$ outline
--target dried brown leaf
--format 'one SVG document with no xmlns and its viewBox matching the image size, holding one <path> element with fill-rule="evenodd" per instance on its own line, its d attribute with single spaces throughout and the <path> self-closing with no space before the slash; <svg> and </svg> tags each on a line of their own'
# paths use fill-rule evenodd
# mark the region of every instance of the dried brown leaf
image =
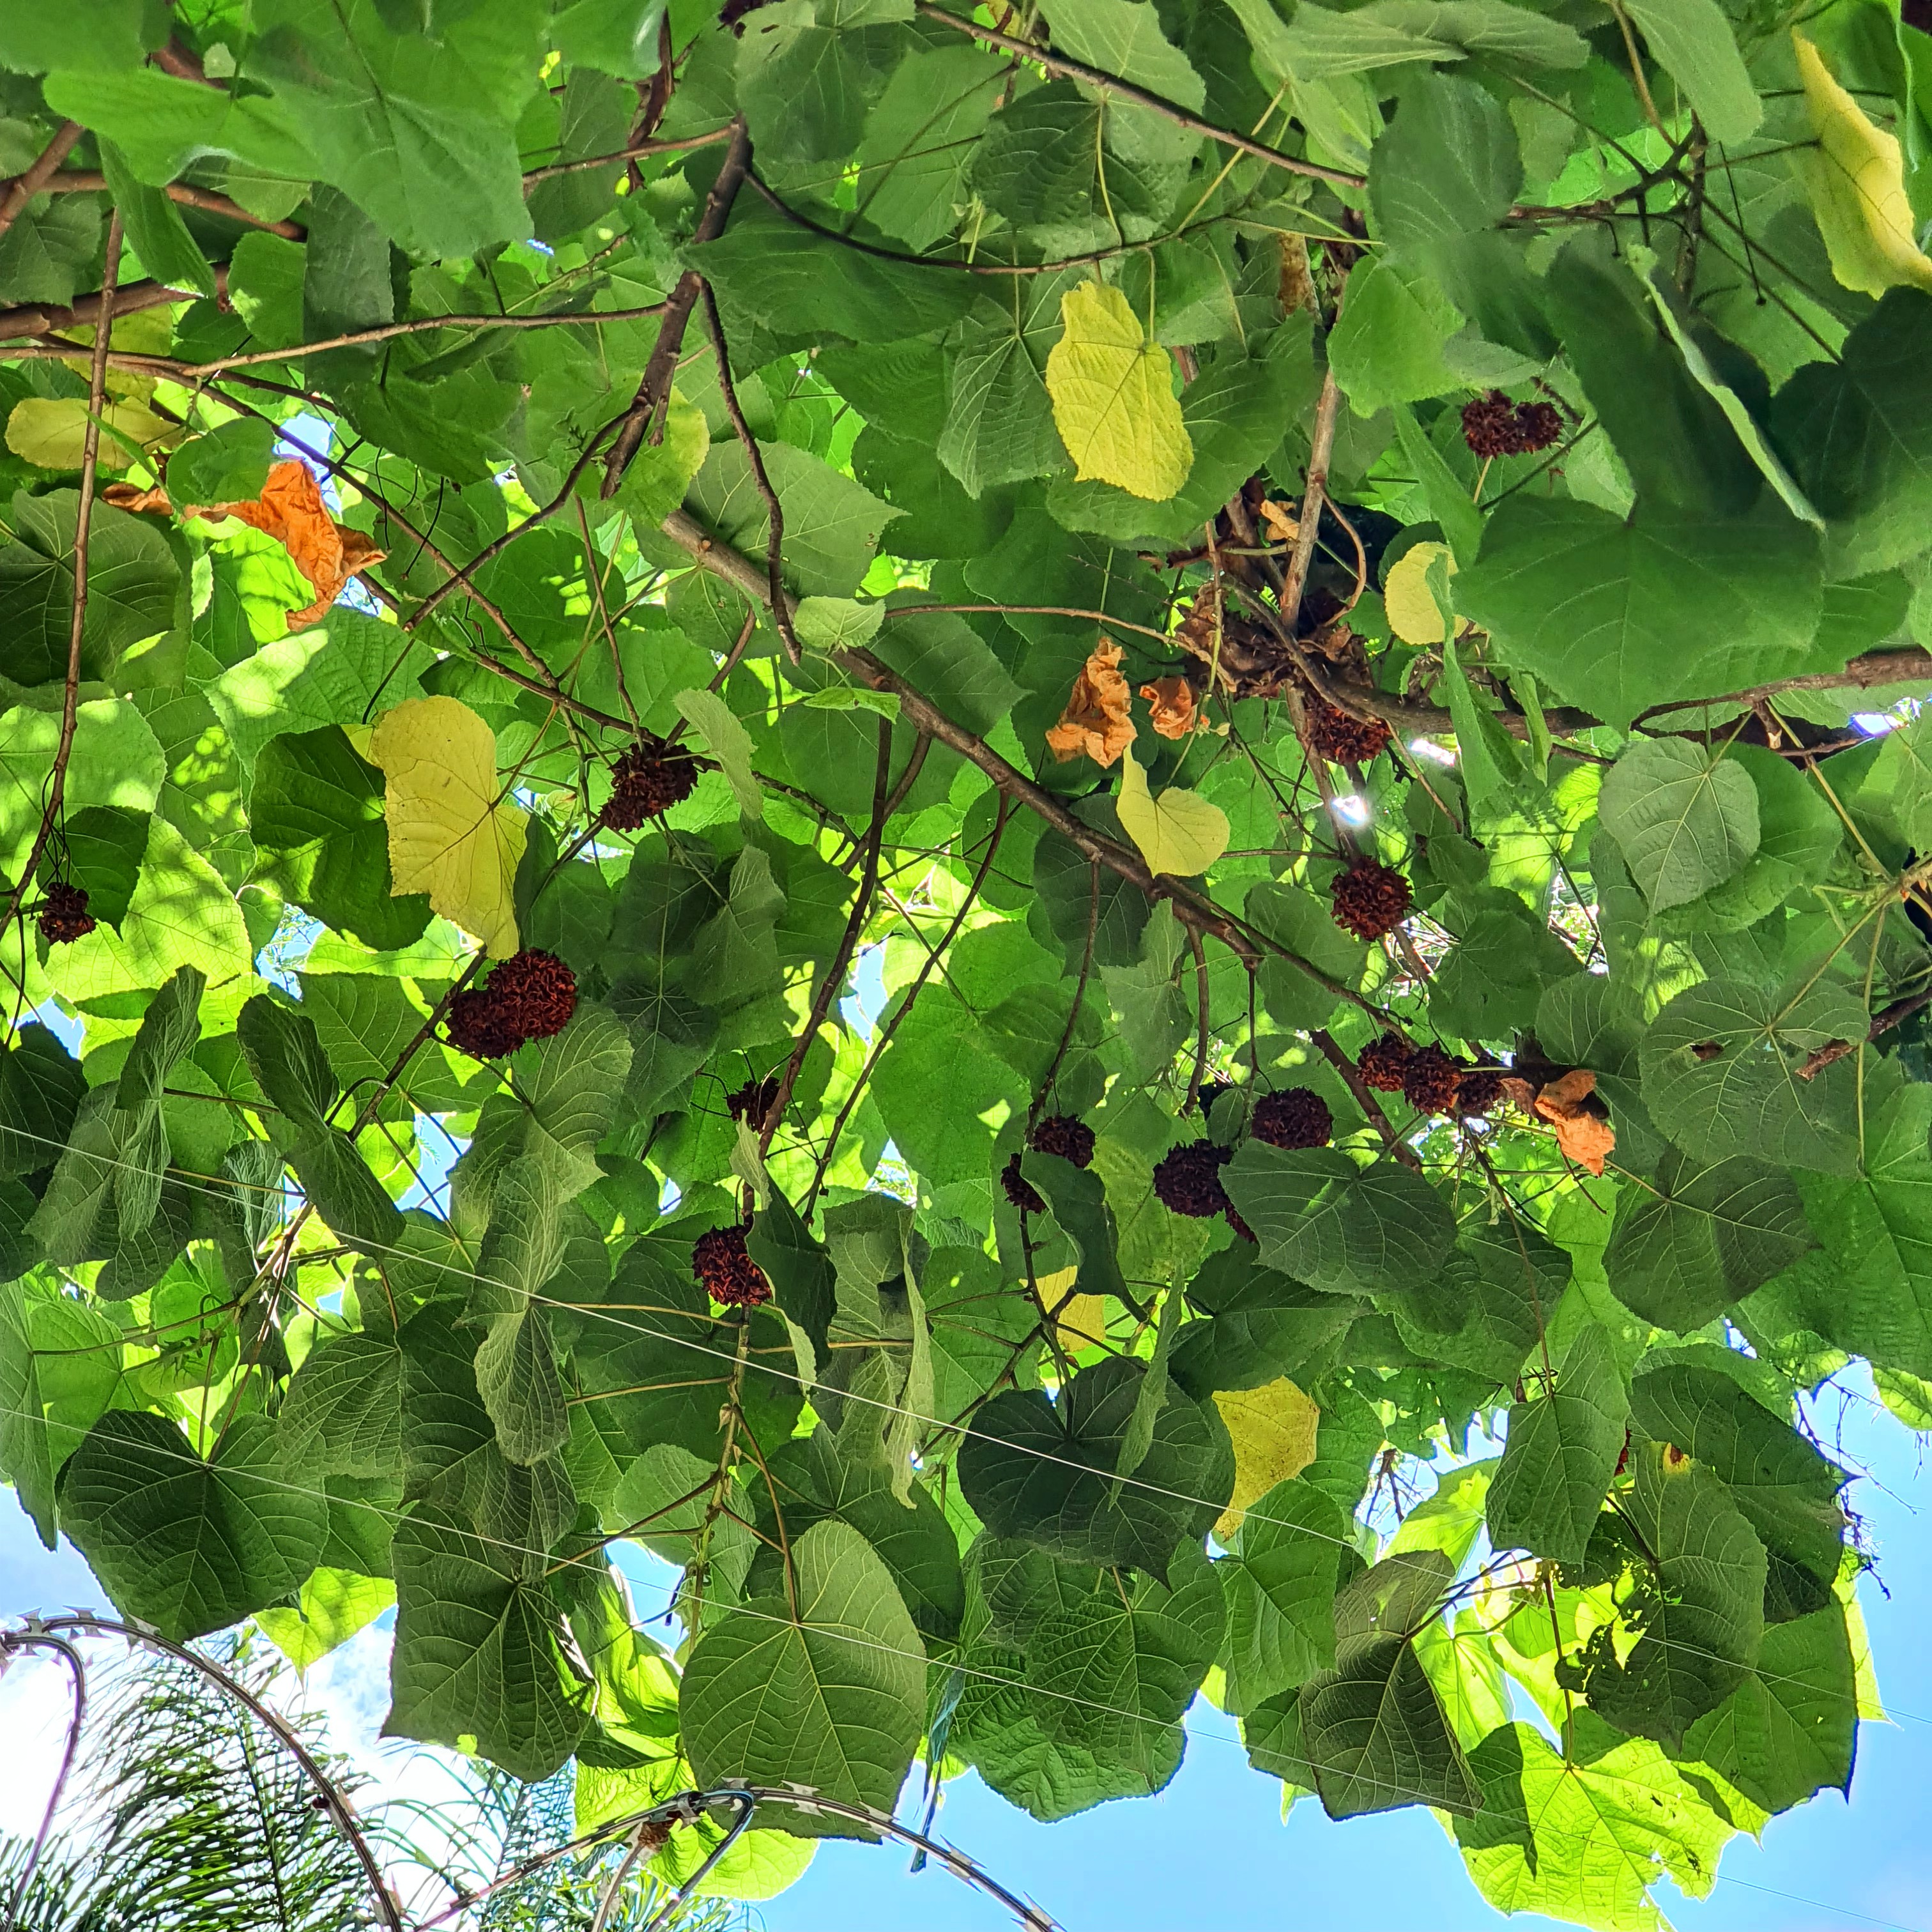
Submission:
<svg viewBox="0 0 1932 1932">
<path fill-rule="evenodd" d="M 316 592 L 312 603 L 287 615 L 290 627 L 296 630 L 317 620 L 332 606 L 352 575 L 385 556 L 365 536 L 340 525 L 329 515 L 314 473 L 299 460 L 290 460 L 274 465 L 258 499 L 185 507 L 184 516 L 232 517 L 283 542 L 294 563 Z"/>
<path fill-rule="evenodd" d="M 1103 768 L 1113 765 L 1137 734 L 1130 716 L 1130 688 L 1117 668 L 1124 653 L 1117 643 L 1102 637 L 1075 680 L 1060 720 L 1046 734 L 1046 742 L 1057 758 L 1064 761 L 1084 754 Z"/>
<path fill-rule="evenodd" d="M 1152 727 L 1157 735 L 1172 740 L 1182 739 L 1198 728 L 1199 722 L 1194 691 L 1184 676 L 1166 676 L 1139 687 L 1139 696 L 1150 705 Z"/>
<path fill-rule="evenodd" d="M 1601 1177 L 1608 1156 L 1616 1147 L 1616 1132 L 1600 1112 L 1601 1102 L 1592 1106 L 1597 1076 L 1590 1069 L 1572 1070 L 1544 1087 L 1534 1101 L 1534 1112 L 1552 1125 L 1559 1148 L 1568 1157 L 1594 1176 Z"/>
</svg>

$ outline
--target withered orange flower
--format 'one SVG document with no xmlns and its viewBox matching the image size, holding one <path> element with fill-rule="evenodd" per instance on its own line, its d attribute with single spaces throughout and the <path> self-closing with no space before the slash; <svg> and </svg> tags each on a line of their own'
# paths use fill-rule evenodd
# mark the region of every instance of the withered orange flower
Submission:
<svg viewBox="0 0 1932 1932">
<path fill-rule="evenodd" d="M 1571 1070 L 1542 1088 L 1534 1100 L 1534 1112 L 1553 1126 L 1558 1144 L 1564 1154 L 1594 1176 L 1601 1177 L 1608 1155 L 1615 1149 L 1616 1134 L 1610 1123 L 1584 1106 L 1595 1088 L 1596 1075 L 1588 1069 Z"/>
<path fill-rule="evenodd" d="M 1150 705 L 1152 727 L 1157 735 L 1172 740 L 1184 738 L 1196 728 L 1198 720 L 1195 692 L 1186 678 L 1178 675 L 1164 677 L 1140 687 L 1138 694 Z"/>
<path fill-rule="evenodd" d="M 1271 541 L 1280 542 L 1293 542 L 1299 534 L 1299 520 L 1291 504 L 1265 499 L 1260 506 L 1260 514 Z"/>
<path fill-rule="evenodd" d="M 1130 716 L 1130 688 L 1117 668 L 1123 655 L 1121 647 L 1103 635 L 1076 677 L 1060 721 L 1046 734 L 1046 742 L 1057 759 L 1065 761 L 1084 753 L 1104 769 L 1116 762 L 1137 734 Z"/>
<path fill-rule="evenodd" d="M 165 489 L 158 485 L 145 487 L 123 482 L 115 482 L 105 484 L 100 493 L 104 501 L 111 506 L 133 513 L 157 512 L 164 514 L 172 514 L 172 506 Z"/>
<path fill-rule="evenodd" d="M 329 515 L 313 472 L 299 460 L 290 460 L 274 466 L 258 499 L 183 507 L 182 516 L 233 517 L 281 542 L 316 594 L 312 603 L 287 615 L 292 631 L 314 622 L 332 605 L 351 576 L 386 556 L 364 534 L 339 524 Z M 105 500 L 124 510 L 170 513 L 173 508 L 166 489 L 120 484 L 109 486 L 103 493 Z"/>
</svg>

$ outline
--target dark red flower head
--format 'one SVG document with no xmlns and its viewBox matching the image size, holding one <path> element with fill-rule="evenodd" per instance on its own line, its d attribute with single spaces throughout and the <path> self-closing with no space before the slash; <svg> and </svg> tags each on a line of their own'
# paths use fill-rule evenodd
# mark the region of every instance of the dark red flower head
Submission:
<svg viewBox="0 0 1932 1932">
<path fill-rule="evenodd" d="M 1464 1062 L 1432 1045 L 1416 1048 L 1405 1070 L 1403 1092 L 1410 1105 L 1424 1113 L 1447 1115 L 1458 1112 L 1458 1091 L 1465 1074 L 1470 1070 Z"/>
<path fill-rule="evenodd" d="M 773 1292 L 764 1273 L 749 1256 L 746 1241 L 749 1223 L 711 1229 L 699 1237 L 692 1248 L 693 1275 L 715 1300 L 728 1306 L 752 1307 L 771 1301 Z"/>
<path fill-rule="evenodd" d="M 94 930 L 98 922 L 88 912 L 88 895 L 86 890 L 67 882 L 56 882 L 45 887 L 37 919 L 38 929 L 50 944 L 70 944 Z"/>
<path fill-rule="evenodd" d="M 652 818 L 662 817 L 688 796 L 697 784 L 700 769 L 690 751 L 646 731 L 635 744 L 622 755 L 613 770 L 613 792 L 602 812 L 601 823 L 611 830 L 637 831 Z"/>
<path fill-rule="evenodd" d="M 1363 1048 L 1358 1057 L 1357 1066 L 1365 1084 L 1372 1090 L 1390 1094 L 1402 1091 L 1404 1074 L 1414 1050 L 1402 1036 L 1391 1031 L 1384 1033 Z"/>
<path fill-rule="evenodd" d="M 526 1039 L 548 1038 L 561 1031 L 574 1013 L 578 997 L 576 982 L 571 969 L 554 955 L 539 949 L 526 949 L 498 964 L 490 974 L 488 989 L 507 1018 Z"/>
<path fill-rule="evenodd" d="M 1057 1156 L 1083 1169 L 1090 1166 L 1096 1139 L 1093 1129 L 1076 1117 L 1056 1114 L 1042 1118 L 1034 1128 L 1030 1138 L 1030 1146 L 1039 1151 Z"/>
<path fill-rule="evenodd" d="M 1292 1088 L 1266 1095 L 1255 1106 L 1250 1129 L 1252 1137 L 1268 1144 L 1288 1150 L 1327 1146 L 1332 1137 L 1334 1122 L 1330 1109 L 1321 1096 L 1310 1088 Z"/>
<path fill-rule="evenodd" d="M 1408 913 L 1412 901 L 1409 882 L 1400 872 L 1372 860 L 1360 860 L 1337 874 L 1330 889 L 1332 915 L 1337 924 L 1366 942 L 1377 940 L 1401 924 Z"/>
<path fill-rule="evenodd" d="M 1154 1167 L 1152 1186 L 1157 1197 L 1174 1213 L 1202 1219 L 1227 1212 L 1232 1205 L 1221 1179 L 1220 1169 L 1232 1157 L 1232 1150 L 1205 1138 L 1173 1149 Z"/>
<path fill-rule="evenodd" d="M 1047 1202 L 1021 1171 L 1021 1155 L 1016 1150 L 1001 1171 L 1000 1182 L 1006 1198 L 1015 1208 L 1030 1214 L 1046 1212 Z"/>
<path fill-rule="evenodd" d="M 451 1000 L 446 1014 L 446 1024 L 451 1042 L 473 1058 L 485 1060 L 506 1056 L 524 1043 L 525 1036 L 494 993 L 484 988 L 470 987 L 458 992 Z"/>
</svg>

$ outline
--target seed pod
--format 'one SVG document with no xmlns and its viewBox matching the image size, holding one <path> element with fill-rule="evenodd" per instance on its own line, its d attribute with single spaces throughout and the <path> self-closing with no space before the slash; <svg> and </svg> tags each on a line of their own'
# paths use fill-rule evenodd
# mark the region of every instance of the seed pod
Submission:
<svg viewBox="0 0 1932 1932">
<path fill-rule="evenodd" d="M 1393 1094 L 1402 1091 L 1404 1073 L 1414 1051 L 1408 1041 L 1396 1032 L 1386 1032 L 1363 1048 L 1358 1057 L 1357 1065 L 1365 1084 L 1374 1090 Z"/>
<path fill-rule="evenodd" d="M 1154 1167 L 1153 1186 L 1156 1196 L 1172 1211 L 1195 1218 L 1204 1218 L 1227 1212 L 1232 1205 L 1221 1180 L 1220 1169 L 1232 1156 L 1232 1150 L 1204 1138 L 1172 1150 Z"/>
<path fill-rule="evenodd" d="M 98 922 L 88 912 L 88 895 L 86 890 L 67 882 L 55 882 L 45 889 L 37 918 L 38 929 L 50 945 L 70 944 L 94 930 Z"/>
<path fill-rule="evenodd" d="M 1092 1128 L 1076 1117 L 1057 1114 L 1043 1118 L 1034 1129 L 1029 1143 L 1034 1150 L 1064 1158 L 1077 1168 L 1085 1168 L 1091 1164 L 1096 1138 Z"/>
<path fill-rule="evenodd" d="M 1331 1110 L 1320 1095 L 1312 1089 L 1297 1088 L 1270 1094 L 1263 1097 L 1255 1107 L 1250 1130 L 1255 1138 L 1280 1149 L 1298 1150 L 1326 1146 L 1331 1139 L 1334 1124 Z"/>
<path fill-rule="evenodd" d="M 1408 880 L 1400 872 L 1372 860 L 1360 860 L 1337 875 L 1331 887 L 1332 915 L 1337 924 L 1366 942 L 1377 940 L 1401 924 L 1410 909 L 1412 896 Z"/>
<path fill-rule="evenodd" d="M 770 1301 L 773 1294 L 767 1276 L 748 1255 L 746 1239 L 749 1223 L 710 1229 L 694 1243 L 692 1257 L 694 1276 L 715 1300 L 728 1306 L 752 1307 Z"/>
</svg>

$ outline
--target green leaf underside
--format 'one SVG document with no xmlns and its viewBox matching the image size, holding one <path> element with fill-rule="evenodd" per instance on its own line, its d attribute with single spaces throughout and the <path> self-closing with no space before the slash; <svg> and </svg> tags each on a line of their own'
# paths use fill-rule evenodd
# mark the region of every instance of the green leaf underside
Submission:
<svg viewBox="0 0 1932 1932">
<path fill-rule="evenodd" d="M 1238 1721 L 1252 1766 L 1336 1818 L 1429 1804 L 1498 1910 L 1650 1932 L 1660 1877 L 1702 1897 L 1729 1837 L 1850 1782 L 1874 1691 L 1858 1606 L 1858 1480 L 1811 1436 L 1819 1391 L 1862 1375 L 1907 1427 L 1932 1415 L 1932 1087 L 1924 868 L 1932 848 L 1932 298 L 1925 46 L 1917 27 L 1756 22 L 1708 0 L 1629 0 L 1624 23 L 1490 1 L 1051 0 L 1000 26 L 899 0 L 784 0 L 730 20 L 604 0 L 173 10 L 89 0 L 0 17 L 0 176 L 58 166 L 0 232 L 0 1474 L 47 1547 L 68 1535 L 121 1613 L 179 1642 L 244 1628 L 304 1670 L 371 1626 L 391 1649 L 389 1731 L 540 1781 L 568 1769 L 586 1832 L 694 1779 L 806 1786 L 860 1814 L 764 1812 L 706 1883 L 769 1894 L 830 1834 L 963 1770 L 1042 1821 L 1167 1788 L 1204 1694 Z M 670 1628 L 638 1630 L 611 1564 L 634 1540 L 680 1571 Z M 712 1825 L 681 1828 L 614 1909 L 694 1872 Z M 89 353 L 115 215 L 119 289 L 98 398 Z"/>
</svg>

